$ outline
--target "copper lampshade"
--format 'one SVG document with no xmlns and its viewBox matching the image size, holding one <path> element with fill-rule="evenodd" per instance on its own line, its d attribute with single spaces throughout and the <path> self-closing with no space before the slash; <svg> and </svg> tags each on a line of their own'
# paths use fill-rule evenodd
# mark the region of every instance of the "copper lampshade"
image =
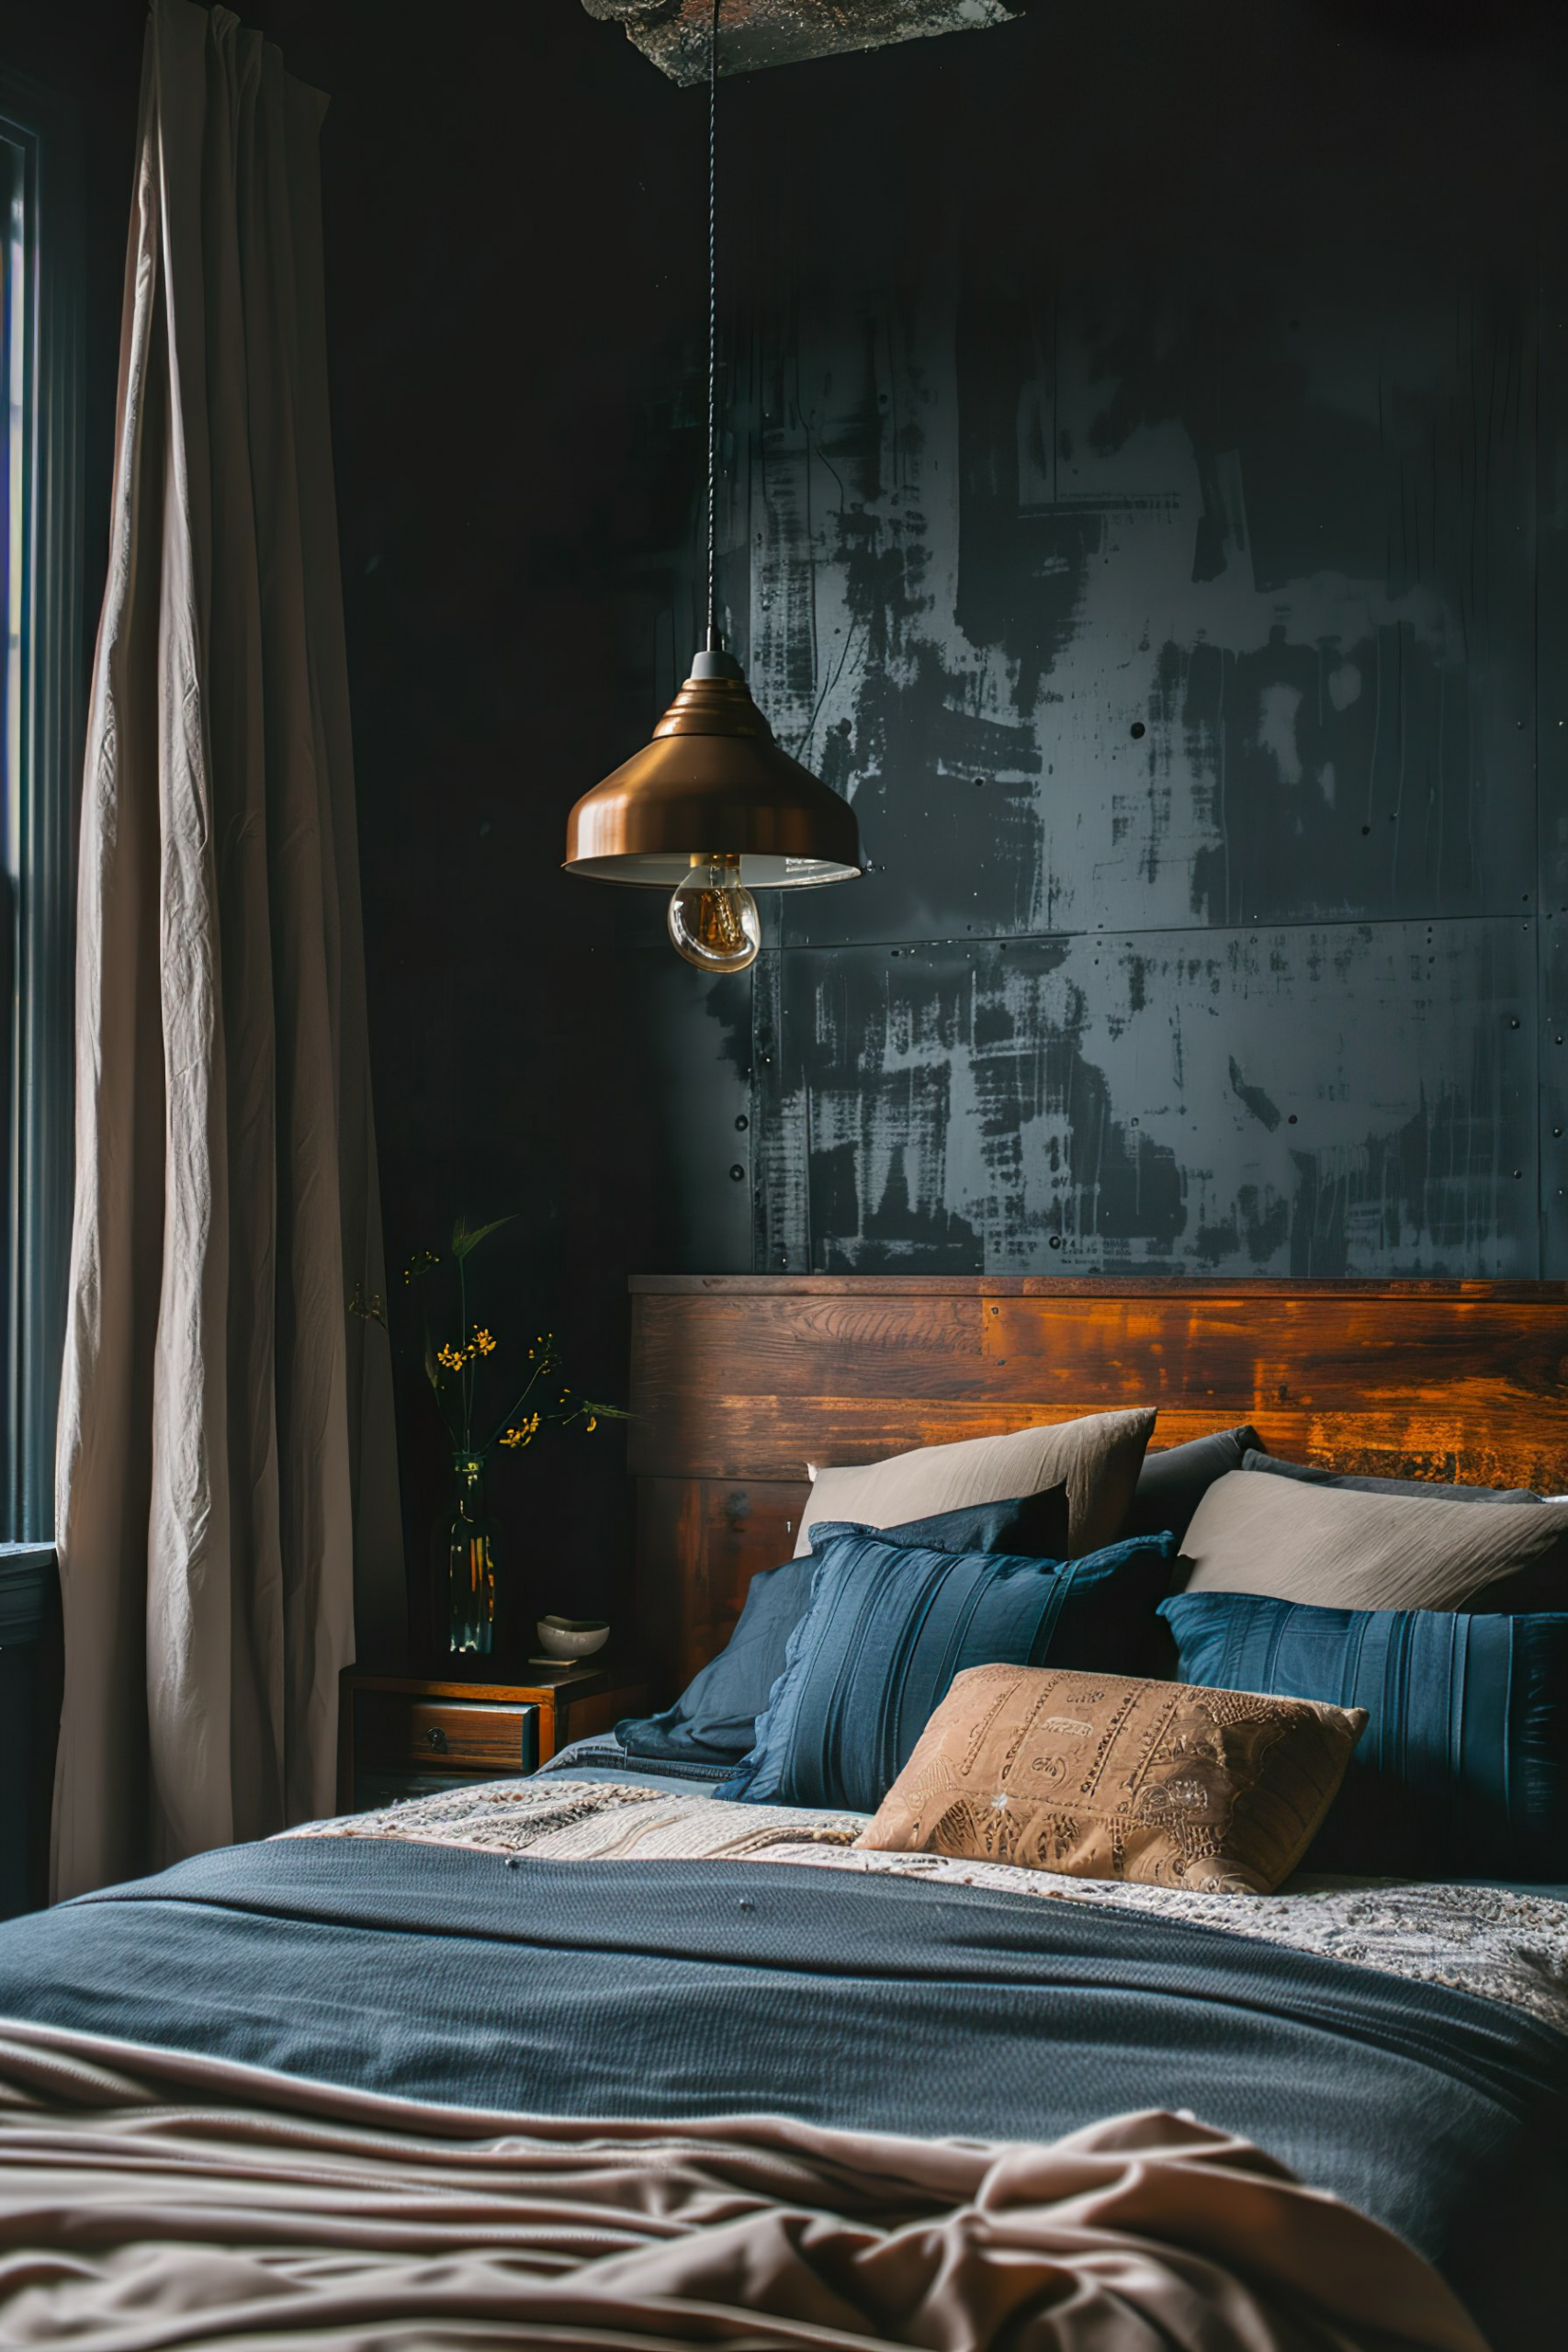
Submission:
<svg viewBox="0 0 1568 2352">
<path fill-rule="evenodd" d="M 857 824 L 850 805 L 782 750 L 749 691 L 739 663 L 716 649 L 695 655 L 691 674 L 655 729 L 652 741 L 578 800 L 568 820 L 565 871 L 604 881 L 671 889 L 687 878 L 694 862 L 711 857 L 739 858 L 738 882 L 750 889 L 808 886 L 852 878 L 863 869 Z"/>
</svg>

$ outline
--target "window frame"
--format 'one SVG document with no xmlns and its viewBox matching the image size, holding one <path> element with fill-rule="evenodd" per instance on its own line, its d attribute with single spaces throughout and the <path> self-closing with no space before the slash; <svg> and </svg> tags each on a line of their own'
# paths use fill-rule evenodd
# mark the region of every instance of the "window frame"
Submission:
<svg viewBox="0 0 1568 2352">
<path fill-rule="evenodd" d="M 20 432 L 19 506 L 11 548 L 20 551 L 18 691 L 0 744 L 0 842 L 8 903 L 11 995 L 5 1034 L 4 1155 L 0 1220 L 5 1277 L 0 1392 L 0 1534 L 8 1547 L 47 1545 L 53 1536 L 55 1430 L 66 1311 L 73 1180 L 73 1009 L 76 822 L 85 727 L 83 642 L 83 209 L 79 138 L 73 110 L 52 92 L 0 65 L 0 221 L 17 270 L 6 272 L 19 359 L 20 416 L 13 419 L 11 370 L 0 387 L 0 462 L 11 463 L 13 425 Z M 11 662 L 9 608 L 0 615 L 0 659 Z"/>
</svg>

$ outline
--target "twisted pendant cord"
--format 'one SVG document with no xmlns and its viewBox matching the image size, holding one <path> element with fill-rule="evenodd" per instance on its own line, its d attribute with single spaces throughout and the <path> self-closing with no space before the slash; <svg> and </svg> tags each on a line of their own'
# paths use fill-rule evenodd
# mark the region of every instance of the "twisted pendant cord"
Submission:
<svg viewBox="0 0 1568 2352">
<path fill-rule="evenodd" d="M 716 369 L 716 123 L 718 31 L 721 0 L 713 0 L 709 49 L 708 167 L 708 345 L 707 468 L 707 642 L 710 650 L 718 650 L 721 645 L 716 616 L 716 442 L 717 422 Z"/>
</svg>

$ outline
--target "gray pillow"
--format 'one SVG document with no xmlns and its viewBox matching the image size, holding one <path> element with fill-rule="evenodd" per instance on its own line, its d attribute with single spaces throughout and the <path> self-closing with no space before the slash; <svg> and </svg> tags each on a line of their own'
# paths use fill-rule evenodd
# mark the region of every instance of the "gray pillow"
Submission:
<svg viewBox="0 0 1568 2352">
<path fill-rule="evenodd" d="M 1536 1504 L 1544 1498 L 1529 1489 L 1505 1489 L 1407 1479 L 1380 1478 L 1343 1474 L 1314 1464 L 1301 1464 L 1272 1456 L 1251 1442 L 1239 1466 L 1249 1472 L 1261 1472 L 1306 1483 L 1371 1494 L 1412 1496 L 1418 1498 L 1499 1504 Z"/>
<path fill-rule="evenodd" d="M 1258 1432 L 1248 1424 L 1216 1431 L 1175 1446 L 1146 1453 L 1140 1471 L 1133 1504 L 1122 1532 L 1124 1537 L 1171 1532 L 1181 1539 L 1207 1488 L 1226 1473 L 1272 1461 L 1258 1451 Z"/>
<path fill-rule="evenodd" d="M 1111 1412 L 1063 1423 L 1037 1425 L 1007 1434 L 917 1449 L 868 1464 L 822 1468 L 808 1464 L 814 1482 L 795 1549 L 797 1557 L 811 1550 L 811 1527 L 821 1520 L 885 1528 L 958 1509 L 1066 1486 L 1070 1522 L 1070 1557 L 1099 1551 L 1121 1534 L 1156 1416 L 1153 1408 Z"/>
<path fill-rule="evenodd" d="M 1510 1580 L 1537 1566 L 1568 1536 L 1568 1503 L 1540 1502 L 1532 1508 L 1480 1510 L 1468 1502 L 1399 1494 L 1379 1494 L 1235 1471 L 1211 1486 L 1193 1518 L 1182 1547 L 1192 1567 L 1185 1590 L 1249 1592 L 1312 1606 L 1365 1611 L 1428 1609 L 1477 1611 L 1476 1597 L 1485 1591 L 1488 1611 L 1528 1606 L 1506 1597 Z"/>
</svg>

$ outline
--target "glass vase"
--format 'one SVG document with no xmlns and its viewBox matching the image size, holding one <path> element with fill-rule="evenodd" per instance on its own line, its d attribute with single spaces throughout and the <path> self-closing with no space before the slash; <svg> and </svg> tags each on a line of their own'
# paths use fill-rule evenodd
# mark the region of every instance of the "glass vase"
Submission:
<svg viewBox="0 0 1568 2352">
<path fill-rule="evenodd" d="M 454 1506 L 448 1530 L 447 1566 L 450 1655 L 488 1656 L 492 1650 L 495 1606 L 494 1524 L 487 1513 L 485 1493 L 486 1461 L 482 1455 L 460 1453 L 454 1457 Z"/>
</svg>

